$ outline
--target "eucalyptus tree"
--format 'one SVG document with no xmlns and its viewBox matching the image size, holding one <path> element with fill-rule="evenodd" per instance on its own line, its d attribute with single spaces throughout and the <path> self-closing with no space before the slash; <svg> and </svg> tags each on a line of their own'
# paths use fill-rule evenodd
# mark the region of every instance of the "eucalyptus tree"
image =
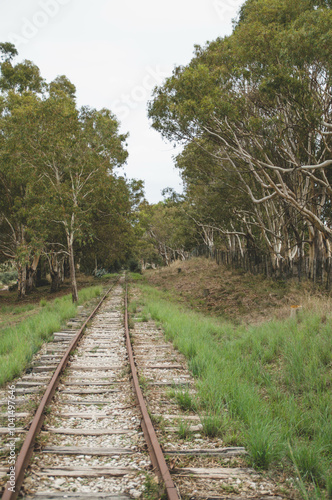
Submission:
<svg viewBox="0 0 332 500">
<path fill-rule="evenodd" d="M 114 115 L 107 109 L 97 110 L 86 108 L 76 109 L 74 87 L 64 76 L 49 86 L 49 94 L 32 109 L 26 109 L 27 117 L 34 125 L 30 127 L 21 155 L 36 173 L 39 187 L 43 194 L 40 199 L 40 218 L 52 226 L 60 226 L 65 236 L 66 244 L 66 251 L 69 261 L 73 301 L 78 301 L 75 269 L 74 244 L 92 240 L 94 236 L 93 217 L 95 208 L 108 195 L 109 179 L 113 174 L 114 169 L 125 162 L 127 155 L 123 145 L 127 137 L 118 133 L 119 125 Z"/>
<path fill-rule="evenodd" d="M 198 140 L 190 142 L 176 159 L 176 165 L 180 170 L 184 185 L 185 198 L 186 202 L 183 206 L 187 214 L 194 222 L 198 229 L 204 243 L 211 249 L 217 244 L 226 245 L 230 251 L 238 250 L 243 254 L 244 248 L 251 248 L 255 240 L 253 236 L 255 229 L 251 223 L 252 218 L 250 211 L 251 205 L 246 192 L 233 174 L 232 169 L 227 169 L 225 165 L 221 168 L 218 157 L 218 151 L 215 144 L 206 137 L 202 137 Z"/>
<path fill-rule="evenodd" d="M 77 300 L 74 247 L 94 238 L 93 215 L 98 204 L 109 196 L 110 180 L 114 175 L 115 169 L 125 163 L 127 156 L 125 148 L 126 134 L 119 134 L 119 124 L 115 116 L 107 109 L 97 110 L 86 107 L 78 109 L 76 105 L 75 86 L 63 75 L 47 85 L 41 77 L 38 68 L 28 61 L 14 65 L 11 60 L 17 53 L 15 47 L 10 44 L 0 44 L 4 59 L 1 64 L 0 87 L 1 92 L 0 107 L 0 190 L 1 194 L 0 209 L 0 252 L 7 258 L 15 260 L 19 271 L 19 294 L 25 295 L 27 268 L 34 272 L 41 252 L 52 254 L 51 263 L 56 262 L 58 255 L 66 255 L 69 261 L 73 301 Z"/>
<path fill-rule="evenodd" d="M 309 241 L 311 258 L 331 255 L 332 228 L 326 216 L 326 209 L 331 203 L 331 138 L 332 134 L 331 105 L 331 60 L 332 38 L 331 26 L 332 16 L 330 2 L 278 0 L 248 0 L 242 8 L 239 22 L 230 37 L 219 39 L 202 48 L 196 47 L 196 55 L 188 66 L 176 68 L 163 86 L 155 90 L 154 99 L 150 104 L 149 113 L 155 127 L 168 139 L 188 143 L 193 141 L 198 145 L 204 136 L 214 144 L 213 157 L 228 176 L 230 171 L 251 202 L 252 222 L 261 227 L 266 240 L 275 253 L 282 252 L 290 256 L 303 254 L 303 239 Z"/>
<path fill-rule="evenodd" d="M 12 60 L 17 54 L 15 47 L 9 43 L 0 43 L 0 51 L 2 61 L 0 65 L 0 189 L 0 253 L 3 259 L 12 260 L 17 267 L 19 279 L 19 295 L 25 296 L 27 285 L 31 287 L 43 244 L 42 234 L 34 229 L 34 208 L 38 200 L 38 189 L 35 188 L 37 179 L 35 173 L 19 154 L 20 144 L 25 141 L 24 137 L 28 132 L 29 125 L 22 116 L 21 109 L 34 107 L 45 87 L 45 83 L 40 75 L 39 69 L 29 61 L 24 61 L 13 66 Z"/>
<path fill-rule="evenodd" d="M 141 207 L 140 220 L 140 226 L 143 231 L 142 238 L 145 243 L 141 249 L 141 254 L 142 260 L 147 262 L 150 257 L 155 261 L 157 254 L 165 265 L 169 265 L 173 261 L 178 259 L 184 260 L 187 254 L 195 245 L 196 228 L 192 221 L 187 215 L 182 202 L 171 198 L 153 205 L 146 204 Z"/>
<path fill-rule="evenodd" d="M 138 180 L 127 180 L 123 175 L 112 175 L 105 179 L 105 196 L 98 198 L 98 204 L 94 206 L 92 215 L 93 235 L 93 240 L 84 242 L 78 251 L 78 256 L 80 260 L 80 264 L 84 270 L 89 272 L 96 271 L 101 268 L 106 269 L 115 269 L 126 263 L 129 259 L 136 256 L 138 241 L 137 227 L 138 223 L 138 212 L 142 203 L 144 203 L 143 182 Z"/>
</svg>

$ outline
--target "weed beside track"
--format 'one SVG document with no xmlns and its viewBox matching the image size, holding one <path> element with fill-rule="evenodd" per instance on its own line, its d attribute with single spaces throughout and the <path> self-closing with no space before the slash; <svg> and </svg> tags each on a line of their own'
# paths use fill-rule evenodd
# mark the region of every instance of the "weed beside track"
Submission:
<svg viewBox="0 0 332 500">
<path fill-rule="evenodd" d="M 187 357 L 189 367 L 196 379 L 199 399 L 197 403 L 207 432 L 220 433 L 226 445 L 245 446 L 250 455 L 251 465 L 260 468 L 278 468 L 299 477 L 299 486 L 306 492 L 305 483 L 317 498 L 332 495 L 332 406 L 330 394 L 331 383 L 332 341 L 331 332 L 332 318 L 314 310 L 300 312 L 296 317 L 285 320 L 273 320 L 257 326 L 235 325 L 231 322 L 205 316 L 170 301 L 169 294 L 145 285 L 140 285 L 145 306 L 143 314 L 148 314 L 163 325 L 167 339 L 172 340 L 176 348 Z M 182 404 L 190 404 L 184 399 Z"/>
<path fill-rule="evenodd" d="M 0 332 L 0 386 L 11 380 L 17 376 L 27 367 L 33 356 L 40 348 L 43 342 L 47 341 L 53 332 L 59 330 L 65 321 L 75 316 L 77 309 L 77 305 L 73 304 L 70 294 L 59 298 L 57 298 L 52 301 L 44 302 L 39 306 L 32 307 L 32 305 L 19 307 L 19 317 L 21 320 L 6 328 L 2 328 Z M 103 286 L 93 286 L 79 291 L 79 304 L 82 304 L 102 294 Z M 13 314 L 13 307 L 7 307 L 7 309 L 3 308 L 3 315 L 5 312 Z M 28 310 L 29 316 L 22 316 Z"/>
</svg>

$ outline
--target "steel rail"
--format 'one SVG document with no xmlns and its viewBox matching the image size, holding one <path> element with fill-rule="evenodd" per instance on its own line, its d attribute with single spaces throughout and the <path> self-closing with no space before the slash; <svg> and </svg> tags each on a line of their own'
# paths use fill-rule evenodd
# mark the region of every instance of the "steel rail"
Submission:
<svg viewBox="0 0 332 500">
<path fill-rule="evenodd" d="M 14 491 L 10 491 L 11 486 L 9 480 L 7 483 L 1 500 L 16 500 L 24 480 L 24 475 L 34 449 L 35 440 L 43 424 L 45 417 L 45 409 L 49 404 L 59 383 L 60 377 L 68 362 L 71 351 L 75 348 L 81 337 L 85 328 L 88 323 L 96 313 L 106 298 L 118 281 L 118 279 L 107 291 L 98 304 L 86 320 L 76 335 L 71 342 L 53 375 L 51 380 L 48 385 L 30 426 L 30 427 L 15 464 L 15 484 Z"/>
<path fill-rule="evenodd" d="M 128 298 L 127 287 L 126 285 L 125 298 L 125 327 L 126 343 L 132 376 L 132 380 L 136 397 L 142 416 L 141 425 L 148 448 L 153 466 L 165 485 L 167 496 L 169 500 L 179 500 L 180 498 L 172 479 L 157 437 L 145 403 L 139 383 L 138 376 L 133 354 L 133 351 L 130 339 L 128 323 Z"/>
</svg>

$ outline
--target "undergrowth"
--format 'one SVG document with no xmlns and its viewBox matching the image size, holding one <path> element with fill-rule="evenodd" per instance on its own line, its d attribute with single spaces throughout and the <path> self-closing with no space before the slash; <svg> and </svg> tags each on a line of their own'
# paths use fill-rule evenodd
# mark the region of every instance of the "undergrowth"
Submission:
<svg viewBox="0 0 332 500">
<path fill-rule="evenodd" d="M 249 453 L 251 464 L 258 468 L 283 467 L 299 476 L 299 484 L 305 484 L 310 492 L 309 498 L 331 498 L 332 428 L 331 371 L 332 355 L 331 316 L 322 315 L 319 310 L 302 311 L 297 317 L 284 320 L 274 320 L 258 326 L 237 326 L 221 319 L 214 319 L 181 307 L 170 299 L 169 295 L 145 285 L 139 285 L 143 293 L 146 313 L 163 325 L 166 338 L 172 341 L 175 347 L 188 358 L 188 365 L 197 380 L 198 403 L 202 416 L 203 432 L 208 435 L 218 435 L 235 445 L 244 445 Z M 183 406 L 189 406 L 189 398 L 181 395 Z"/>
</svg>

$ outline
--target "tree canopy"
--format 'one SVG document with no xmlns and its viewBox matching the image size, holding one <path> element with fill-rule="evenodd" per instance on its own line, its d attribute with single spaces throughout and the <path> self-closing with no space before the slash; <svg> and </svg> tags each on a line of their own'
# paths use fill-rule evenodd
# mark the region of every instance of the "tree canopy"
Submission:
<svg viewBox="0 0 332 500">
<path fill-rule="evenodd" d="M 77 108 L 75 86 L 64 76 L 57 77 L 53 82 L 47 83 L 43 80 L 37 67 L 30 60 L 12 64 L 17 52 L 13 45 L 6 43 L 0 45 L 2 56 L 0 86 L 0 251 L 3 259 L 11 259 L 16 264 L 19 275 L 19 294 L 24 296 L 27 287 L 33 284 L 33 277 L 41 255 L 47 256 L 50 266 L 51 276 L 59 271 L 58 261 L 68 260 L 71 276 L 73 300 L 77 300 L 77 288 L 75 274 L 75 253 L 99 240 L 99 248 L 95 256 L 96 260 L 107 253 L 101 243 L 106 246 L 108 241 L 113 253 L 119 258 L 119 249 L 125 250 L 133 237 L 131 218 L 136 187 L 117 172 L 119 167 L 125 164 L 127 156 L 126 145 L 127 134 L 120 134 L 118 120 L 109 109 L 98 110 L 87 107 Z M 102 234 L 108 231 L 107 238 Z"/>
<path fill-rule="evenodd" d="M 232 241 L 242 248 L 245 242 L 254 241 L 257 246 L 266 246 L 278 265 L 278 259 L 297 259 L 304 255 L 306 244 L 312 258 L 326 258 L 331 256 L 332 229 L 330 219 L 332 150 L 331 152 L 332 120 L 331 91 L 332 15 L 330 2 L 306 0 L 248 0 L 241 8 L 239 20 L 230 36 L 212 41 L 204 47 L 196 47 L 194 59 L 186 66 L 177 67 L 163 85 L 154 91 L 154 97 L 149 106 L 149 114 L 153 125 L 166 139 L 184 144 L 186 149 L 176 160 L 185 180 L 187 198 L 196 204 L 201 196 L 199 186 L 207 191 L 203 198 L 212 200 L 202 206 L 197 218 L 202 227 L 216 227 L 228 243 Z M 238 236 L 237 240 L 229 240 L 234 233 Z"/>
</svg>

